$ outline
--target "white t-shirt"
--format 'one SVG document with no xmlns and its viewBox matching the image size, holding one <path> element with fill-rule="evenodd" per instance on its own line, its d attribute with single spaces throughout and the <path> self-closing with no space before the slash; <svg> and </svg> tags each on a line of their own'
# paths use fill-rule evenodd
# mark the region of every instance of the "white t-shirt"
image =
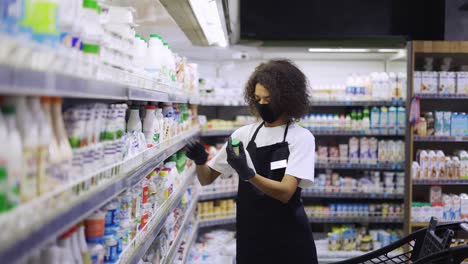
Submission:
<svg viewBox="0 0 468 264">
<path fill-rule="evenodd" d="M 286 139 L 289 145 L 289 149 L 290 153 L 285 173 L 300 179 L 299 188 L 305 188 L 310 187 L 313 183 L 314 179 L 315 145 L 315 139 L 310 131 L 293 123 L 289 125 L 288 132 Z M 257 147 L 262 147 L 271 145 L 283 141 L 286 125 L 274 127 L 267 127 L 263 126 L 259 131 L 255 140 Z M 206 165 L 224 175 L 231 175 L 235 173 L 234 169 L 227 163 L 226 143 L 215 157 L 210 160 Z M 255 123 L 250 125 L 244 126 L 236 130 L 230 137 L 241 140 L 245 149 L 260 123 Z M 255 170 L 247 151 L 245 150 L 247 156 L 249 167 Z"/>
</svg>

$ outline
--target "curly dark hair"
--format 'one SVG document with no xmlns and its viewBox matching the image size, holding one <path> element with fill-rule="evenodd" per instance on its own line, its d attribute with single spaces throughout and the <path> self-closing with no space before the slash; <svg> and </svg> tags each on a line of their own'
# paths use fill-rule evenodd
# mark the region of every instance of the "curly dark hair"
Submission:
<svg viewBox="0 0 468 264">
<path fill-rule="evenodd" d="M 255 85 L 260 84 L 266 88 L 270 93 L 271 99 L 270 101 L 271 109 L 277 113 L 284 113 L 289 120 L 297 120 L 309 113 L 310 109 L 308 89 L 308 80 L 302 71 L 293 63 L 289 60 L 285 59 L 274 59 L 265 63 L 261 63 L 255 70 L 250 77 L 246 85 L 244 93 L 244 97 L 252 113 L 258 117 L 258 114 L 255 106 L 256 102 L 255 93 Z"/>
</svg>

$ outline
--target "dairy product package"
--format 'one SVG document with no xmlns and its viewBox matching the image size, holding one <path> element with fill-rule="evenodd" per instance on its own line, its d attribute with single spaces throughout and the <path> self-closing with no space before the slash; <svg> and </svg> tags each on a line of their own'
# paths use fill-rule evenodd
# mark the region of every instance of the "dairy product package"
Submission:
<svg viewBox="0 0 468 264">
<path fill-rule="evenodd" d="M 445 155 L 442 151 L 438 150 L 436 154 L 437 164 L 437 168 L 436 174 L 438 175 L 435 177 L 440 178 L 445 178 L 447 177 L 446 168 L 446 164 L 445 159 L 446 159 Z"/>
<path fill-rule="evenodd" d="M 437 204 L 441 204 L 442 202 L 442 190 L 441 186 L 431 186 L 430 191 L 430 201 L 432 205 Z"/>
<path fill-rule="evenodd" d="M 430 150 L 428 156 L 429 154 L 429 178 L 432 179 L 436 179 L 438 175 L 437 174 L 437 158 L 436 153 L 432 150 Z"/>
<path fill-rule="evenodd" d="M 437 94 L 438 80 L 438 72 L 433 72 L 427 71 L 429 72 L 422 72 L 421 85 L 421 93 L 436 94 Z"/>
<path fill-rule="evenodd" d="M 451 216 L 451 220 L 454 221 L 460 220 L 460 218 L 461 206 L 460 208 L 461 202 L 460 197 L 459 195 L 451 194 L 452 203 L 451 210 L 452 215 Z"/>
<path fill-rule="evenodd" d="M 457 172 L 456 170 L 456 174 L 458 174 L 459 178 L 466 179 L 468 179 L 468 155 L 467 151 L 463 151 L 465 150 L 459 152 L 459 160 L 458 157 L 454 157 L 455 162 L 457 162 L 460 164 L 455 164 L 456 169 L 457 167 L 459 168 Z M 455 175 L 456 177 L 458 176 L 456 175 Z"/>
<path fill-rule="evenodd" d="M 343 163 L 347 163 L 348 161 L 348 145 L 346 144 L 340 144 L 339 147 L 340 162 Z"/>
<path fill-rule="evenodd" d="M 435 111 L 435 130 L 434 135 L 437 136 L 443 136 L 444 134 L 444 112 L 440 111 Z"/>
<path fill-rule="evenodd" d="M 445 94 L 453 94 L 455 93 L 456 81 L 456 74 L 455 72 L 451 72 L 441 71 L 443 72 L 439 72 L 439 78 L 438 93 L 442 95 Z"/>
<path fill-rule="evenodd" d="M 443 135 L 446 136 L 450 136 L 451 126 L 451 118 L 452 112 L 444 112 L 443 117 Z"/>
<path fill-rule="evenodd" d="M 369 163 L 370 155 L 370 150 L 369 139 L 366 137 L 364 137 L 360 139 L 360 143 L 359 154 L 360 162 L 364 164 L 368 164 Z"/>
<path fill-rule="evenodd" d="M 349 161 L 352 163 L 359 163 L 359 142 L 358 138 L 354 137 L 351 137 L 349 141 Z"/>
<path fill-rule="evenodd" d="M 437 218 L 438 219 L 443 219 L 444 215 L 444 208 L 442 204 L 436 204 L 432 206 L 432 212 L 431 216 L 433 216 Z"/>
<path fill-rule="evenodd" d="M 372 164 L 376 164 L 378 159 L 378 140 L 375 138 L 373 137 L 369 139 L 369 163 Z"/>
<path fill-rule="evenodd" d="M 420 177 L 420 167 L 418 162 L 414 161 L 413 160 L 412 167 L 412 172 L 411 170 L 412 174 L 412 179 L 419 179 Z"/>
<path fill-rule="evenodd" d="M 442 198 L 444 210 L 443 211 L 443 221 L 452 221 L 452 200 L 451 196 L 444 194 L 443 194 Z"/>
<path fill-rule="evenodd" d="M 461 193 L 463 194 L 460 194 L 460 218 L 463 220 L 467 220 L 468 218 L 468 194 L 465 193 Z"/>
<path fill-rule="evenodd" d="M 387 142 L 383 140 L 380 140 L 378 144 L 378 160 L 379 162 L 383 162 L 388 161 L 388 156 L 389 150 L 387 144 Z"/>
<path fill-rule="evenodd" d="M 467 95 L 468 93 L 468 72 L 457 72 L 456 75 L 456 90 L 457 94 L 462 95 Z"/>
<path fill-rule="evenodd" d="M 427 152 L 427 151 L 424 150 L 420 152 L 420 160 L 419 162 L 421 171 L 420 178 L 424 179 L 428 179 L 429 177 L 429 156 Z"/>
<path fill-rule="evenodd" d="M 420 71 L 416 71 L 414 72 L 413 81 L 413 89 L 415 94 L 421 93 L 422 74 L 422 72 Z"/>
</svg>

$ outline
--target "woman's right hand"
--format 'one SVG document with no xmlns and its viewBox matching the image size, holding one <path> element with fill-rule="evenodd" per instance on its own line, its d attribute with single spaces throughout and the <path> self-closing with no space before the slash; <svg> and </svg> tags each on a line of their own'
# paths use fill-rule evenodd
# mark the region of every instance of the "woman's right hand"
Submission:
<svg viewBox="0 0 468 264">
<path fill-rule="evenodd" d="M 196 142 L 191 142 L 187 144 L 186 151 L 186 156 L 190 159 L 194 161 L 196 165 L 204 165 L 207 161 L 208 157 L 208 153 L 205 150 L 205 149 L 200 143 Z"/>
</svg>

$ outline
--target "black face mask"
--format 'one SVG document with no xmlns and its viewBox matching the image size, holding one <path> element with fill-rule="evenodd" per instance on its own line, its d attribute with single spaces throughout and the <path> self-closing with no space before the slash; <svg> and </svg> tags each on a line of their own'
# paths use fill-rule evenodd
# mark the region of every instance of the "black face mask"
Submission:
<svg viewBox="0 0 468 264">
<path fill-rule="evenodd" d="M 280 114 L 277 114 L 271 109 L 269 104 L 261 104 L 257 102 L 255 106 L 260 116 L 264 121 L 268 123 L 272 123 L 279 119 Z"/>
</svg>

